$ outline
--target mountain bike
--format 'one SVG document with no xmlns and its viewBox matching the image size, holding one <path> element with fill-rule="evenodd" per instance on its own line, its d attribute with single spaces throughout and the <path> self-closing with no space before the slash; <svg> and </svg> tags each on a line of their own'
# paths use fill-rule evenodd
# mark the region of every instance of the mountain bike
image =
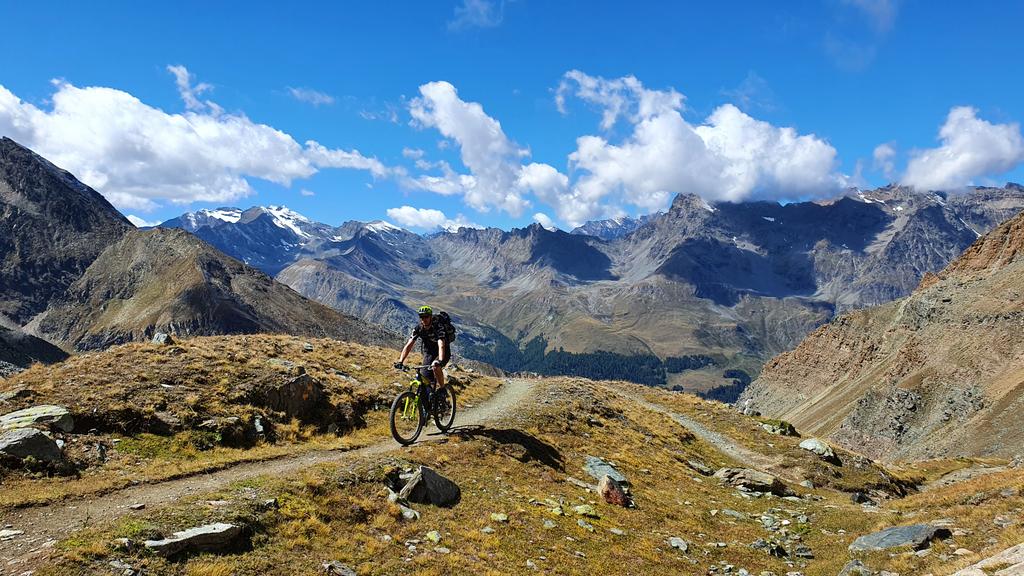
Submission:
<svg viewBox="0 0 1024 576">
<path fill-rule="evenodd" d="M 414 369 L 415 375 L 409 386 L 409 389 L 397 395 L 392 403 L 389 416 L 391 433 L 395 440 L 403 445 L 412 444 L 417 438 L 432 415 L 437 428 L 442 432 L 447 432 L 453 424 L 456 411 L 456 397 L 452 385 L 447 385 L 441 393 L 435 390 L 436 385 L 434 376 L 429 365 L 405 367 L 405 370 Z"/>
</svg>

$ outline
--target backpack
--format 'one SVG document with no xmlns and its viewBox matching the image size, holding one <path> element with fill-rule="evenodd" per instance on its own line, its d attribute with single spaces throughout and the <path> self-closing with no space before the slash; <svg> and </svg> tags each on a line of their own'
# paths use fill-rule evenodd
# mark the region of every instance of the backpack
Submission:
<svg viewBox="0 0 1024 576">
<path fill-rule="evenodd" d="M 456 339 L 457 335 L 456 329 L 449 315 L 445 311 L 441 311 L 436 315 L 435 319 L 438 323 L 438 328 L 443 331 L 444 337 L 447 343 L 450 344 Z"/>
</svg>

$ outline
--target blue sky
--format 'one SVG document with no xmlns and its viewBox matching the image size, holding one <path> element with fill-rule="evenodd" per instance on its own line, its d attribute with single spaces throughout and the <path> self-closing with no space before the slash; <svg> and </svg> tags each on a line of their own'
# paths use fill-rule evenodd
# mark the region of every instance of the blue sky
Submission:
<svg viewBox="0 0 1024 576">
<path fill-rule="evenodd" d="M 455 2 L 325 3 L 295 7 L 266 2 L 241 4 L 180 2 L 160 7 L 129 3 L 4 3 L 8 52 L 0 66 L 0 132 L 34 148 L 106 194 L 122 211 L 152 222 L 204 207 L 284 204 L 320 222 L 387 219 L 418 231 L 440 225 L 522 226 L 537 220 L 567 229 L 588 219 L 663 209 L 677 192 L 695 192 L 711 200 L 826 198 L 851 185 L 876 186 L 893 180 L 926 189 L 1024 180 L 1024 146 L 1018 124 L 1024 117 L 1018 24 L 1024 20 L 1024 5 L 1013 2 L 960 3 L 884 0 L 719 3 L 712 7 L 663 2 L 642 3 L 459 0 Z"/>
</svg>

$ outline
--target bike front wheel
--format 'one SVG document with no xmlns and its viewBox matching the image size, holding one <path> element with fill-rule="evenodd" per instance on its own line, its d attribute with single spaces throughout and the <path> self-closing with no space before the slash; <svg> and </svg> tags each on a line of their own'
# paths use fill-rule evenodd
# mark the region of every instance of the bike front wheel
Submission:
<svg viewBox="0 0 1024 576">
<path fill-rule="evenodd" d="M 441 432 L 447 432 L 452 426 L 454 422 L 456 411 L 456 399 L 455 392 L 449 384 L 443 390 L 435 392 L 431 400 L 434 404 L 434 408 L 433 412 L 435 424 Z"/>
<path fill-rule="evenodd" d="M 404 391 L 394 399 L 389 413 L 390 427 L 393 438 L 402 445 L 408 445 L 413 443 L 421 433 L 424 423 L 421 413 L 418 395 L 411 391 Z"/>
</svg>

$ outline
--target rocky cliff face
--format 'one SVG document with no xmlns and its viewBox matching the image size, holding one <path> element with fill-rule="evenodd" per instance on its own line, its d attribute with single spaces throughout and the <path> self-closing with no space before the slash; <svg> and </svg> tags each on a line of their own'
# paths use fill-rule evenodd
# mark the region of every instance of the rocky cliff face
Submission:
<svg viewBox="0 0 1024 576">
<path fill-rule="evenodd" d="M 878 458 L 916 458 L 950 455 L 1014 455 L 1024 447 L 1024 371 L 1024 215 L 1016 216 L 978 240 L 940 273 L 926 277 L 909 297 L 885 305 L 844 315 L 817 330 L 794 350 L 780 355 L 766 365 L 760 377 L 744 392 L 741 402 L 771 416 L 789 420 L 802 430 L 819 435 L 827 435 L 846 446 Z"/>
<path fill-rule="evenodd" d="M 5 137 L 0 139 L 0 322 L 21 326 L 43 311 L 51 300 L 62 293 L 79 277 L 102 250 L 133 228 L 102 196 L 77 180 L 71 174 L 56 167 L 27 149 Z"/>
</svg>

